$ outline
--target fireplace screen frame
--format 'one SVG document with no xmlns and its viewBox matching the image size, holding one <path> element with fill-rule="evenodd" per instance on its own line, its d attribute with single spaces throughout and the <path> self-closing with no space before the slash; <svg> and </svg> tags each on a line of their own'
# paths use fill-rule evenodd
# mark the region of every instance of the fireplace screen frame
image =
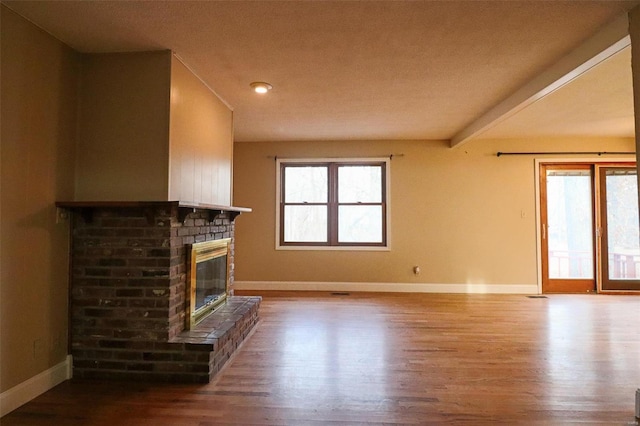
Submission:
<svg viewBox="0 0 640 426">
<path fill-rule="evenodd" d="M 231 238 L 226 238 L 217 240 L 195 243 L 190 246 L 189 266 L 187 281 L 189 284 L 189 290 L 187 294 L 188 299 L 186 304 L 187 308 L 187 312 L 185 326 L 187 330 L 191 329 L 216 309 L 223 304 L 228 295 L 230 278 L 230 250 Z M 226 256 L 225 290 L 223 295 L 214 301 L 206 303 L 201 307 L 196 309 L 196 301 L 197 279 L 196 273 L 197 269 L 197 264 L 203 262 L 220 257 Z"/>
</svg>

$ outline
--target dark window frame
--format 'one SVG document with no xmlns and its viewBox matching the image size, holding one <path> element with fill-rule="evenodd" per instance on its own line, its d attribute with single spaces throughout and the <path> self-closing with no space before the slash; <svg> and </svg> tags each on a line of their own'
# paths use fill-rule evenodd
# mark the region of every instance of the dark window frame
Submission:
<svg viewBox="0 0 640 426">
<path fill-rule="evenodd" d="M 323 248 L 388 248 L 387 226 L 388 216 L 388 161 L 379 159 L 350 159 L 340 160 L 332 159 L 319 161 L 307 160 L 280 160 L 279 165 L 279 179 L 278 220 L 277 246 L 281 248 L 312 247 Z M 381 206 L 381 242 L 338 242 L 338 211 L 340 206 L 369 206 Z M 285 207 L 296 205 L 312 206 L 317 205 L 327 207 L 327 237 L 326 242 L 284 242 Z M 350 166 L 375 166 L 381 168 L 381 202 L 338 202 L 338 172 L 340 168 Z M 326 202 L 285 202 L 285 182 L 286 170 L 290 167 L 327 167 L 327 190 L 328 198 Z"/>
</svg>

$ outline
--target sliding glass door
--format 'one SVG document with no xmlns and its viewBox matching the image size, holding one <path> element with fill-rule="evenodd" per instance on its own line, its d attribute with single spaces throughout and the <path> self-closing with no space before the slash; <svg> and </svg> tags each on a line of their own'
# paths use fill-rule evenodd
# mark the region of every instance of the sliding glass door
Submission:
<svg viewBox="0 0 640 426">
<path fill-rule="evenodd" d="M 626 167 L 603 167 L 599 169 L 600 187 L 600 216 L 601 220 L 602 282 L 601 288 L 603 291 L 640 290 L 640 238 L 639 231 L 637 173 L 636 168 Z"/>
<path fill-rule="evenodd" d="M 543 279 L 543 291 L 547 293 L 583 293 L 592 292 L 596 290 L 594 259 L 594 218 L 593 179 L 591 167 L 587 165 L 543 165 L 541 172 L 541 228 Z"/>
<path fill-rule="evenodd" d="M 637 172 L 635 166 L 630 164 L 583 164 L 541 164 L 540 175 L 541 213 L 542 283 L 544 293 L 574 293 L 635 291 L 640 290 L 640 243 L 638 209 Z"/>
</svg>

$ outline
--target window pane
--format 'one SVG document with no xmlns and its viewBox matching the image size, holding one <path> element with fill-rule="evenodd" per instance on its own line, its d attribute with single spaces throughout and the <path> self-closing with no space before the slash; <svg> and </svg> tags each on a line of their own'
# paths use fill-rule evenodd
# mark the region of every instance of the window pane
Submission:
<svg viewBox="0 0 640 426">
<path fill-rule="evenodd" d="M 285 180 L 284 203 L 325 203 L 328 199 L 328 168 L 325 166 L 288 166 L 284 168 Z"/>
<path fill-rule="evenodd" d="M 609 279 L 635 279 L 640 278 L 640 247 L 637 179 L 635 170 L 612 170 L 606 172 L 607 216 L 607 226 L 609 261 Z"/>
<path fill-rule="evenodd" d="M 338 170 L 338 199 L 340 203 L 346 203 L 365 202 L 374 203 L 382 201 L 382 167 L 378 165 L 374 166 L 340 166 Z"/>
<path fill-rule="evenodd" d="M 341 243 L 382 243 L 382 206 L 339 206 L 338 219 L 339 224 L 338 229 L 338 241 Z"/>
<path fill-rule="evenodd" d="M 547 175 L 548 233 L 548 240 L 549 278 L 577 278 L 592 279 L 594 275 L 593 256 L 591 177 L 589 171 L 575 171 L 549 171 Z"/>
<path fill-rule="evenodd" d="M 284 211 L 284 238 L 285 242 L 327 242 L 327 206 L 285 206 Z"/>
</svg>

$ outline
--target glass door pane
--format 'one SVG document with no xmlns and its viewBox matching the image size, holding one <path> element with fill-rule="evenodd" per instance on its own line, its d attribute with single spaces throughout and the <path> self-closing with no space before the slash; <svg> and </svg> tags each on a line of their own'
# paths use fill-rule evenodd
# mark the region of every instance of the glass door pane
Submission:
<svg viewBox="0 0 640 426">
<path fill-rule="evenodd" d="M 548 274 L 548 279 L 594 279 L 592 188 L 591 170 L 546 170 L 546 177 Z"/>
<path fill-rule="evenodd" d="M 635 168 L 612 168 L 601 168 L 601 195 L 603 238 L 602 244 L 603 250 L 603 290 L 633 290 L 640 289 L 640 243 L 638 206 L 637 173 Z"/>
</svg>

